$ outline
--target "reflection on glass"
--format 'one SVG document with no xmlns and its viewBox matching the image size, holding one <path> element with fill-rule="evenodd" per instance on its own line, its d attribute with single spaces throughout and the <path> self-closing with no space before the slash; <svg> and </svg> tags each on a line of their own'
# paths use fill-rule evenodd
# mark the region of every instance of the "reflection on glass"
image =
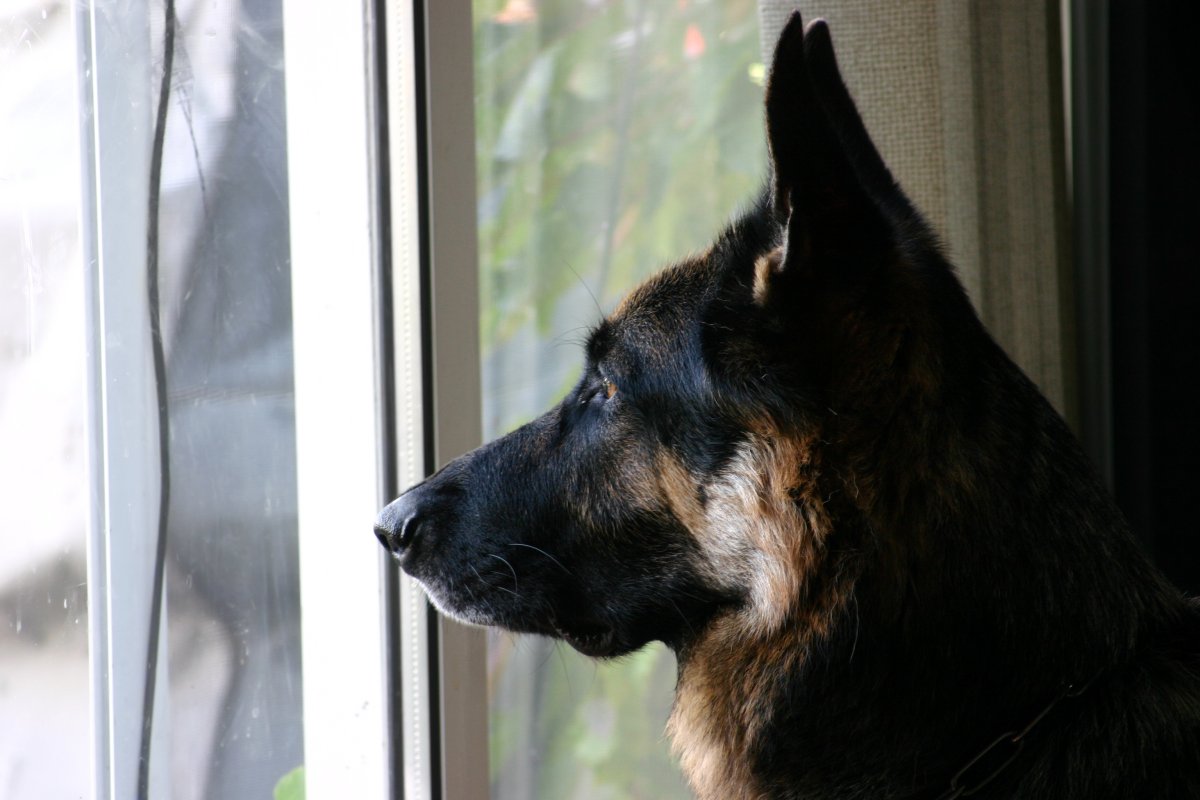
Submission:
<svg viewBox="0 0 1200 800">
<path fill-rule="evenodd" d="M 158 684 L 166 687 L 167 704 L 154 715 L 169 772 L 171 798 L 271 798 L 280 781 L 303 763 L 283 57 L 280 0 L 181 0 L 163 166 L 160 234 L 172 483 L 166 559 L 166 661 L 159 664 Z M 89 497 L 84 425 L 84 266 L 80 251 L 79 85 L 90 86 L 91 75 L 78 73 L 80 60 L 69 1 L 25 0 L 0 15 L 0 798 L 92 797 L 85 534 Z M 102 37 L 141 31 L 108 51 L 161 68 L 163 25 L 161 6 L 95 0 L 96 16 Z M 145 97 L 119 97 L 121 107 L 98 111 L 145 127 L 155 88 L 147 75 Z M 153 20 L 131 19 L 132 8 L 159 15 Z M 140 717 L 141 708 L 116 709 Z"/>
<path fill-rule="evenodd" d="M 286 152 L 281 4 L 277 1 L 198 0 L 181 4 L 171 107 L 166 130 L 161 241 L 165 281 L 166 377 L 169 402 L 171 493 L 168 528 L 167 625 L 172 797 L 271 797 L 277 782 L 303 761 Z"/>
<path fill-rule="evenodd" d="M 496 436 L 531 418 L 557 400 L 576 379 L 587 328 L 636 282 L 670 260 L 700 248 L 758 187 L 765 173 L 756 3 L 752 0 L 585 2 L 574 0 L 475 0 L 476 100 L 485 439 Z M 493 797 L 634 798 L 687 797 L 662 735 L 676 675 L 671 654 L 657 644 L 614 664 L 597 664 L 551 641 L 493 633 L 489 641 L 489 684 Z"/>
<path fill-rule="evenodd" d="M 88 619 L 85 562 L 87 483 L 83 425 L 84 409 L 83 286 L 78 237 L 80 167 L 78 158 L 75 43 L 68 3 L 48 0 L 5 5 L 0 15 L 0 798 L 90 797 L 90 708 L 88 700 Z"/>
</svg>

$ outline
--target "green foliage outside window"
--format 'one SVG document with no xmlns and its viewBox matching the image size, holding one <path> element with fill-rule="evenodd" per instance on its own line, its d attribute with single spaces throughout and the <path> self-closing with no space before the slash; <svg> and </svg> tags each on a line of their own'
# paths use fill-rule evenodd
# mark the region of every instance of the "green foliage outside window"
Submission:
<svg viewBox="0 0 1200 800">
<path fill-rule="evenodd" d="M 475 0 L 475 72 L 485 436 L 494 437 L 542 412 L 575 381 L 582 360 L 579 349 L 563 342 L 583 340 L 584 330 L 636 283 L 672 260 L 701 249 L 765 180 L 765 150 L 762 131 L 762 74 L 755 1 L 745 0 Z M 675 678 L 673 657 L 658 644 L 614 664 L 597 664 L 546 640 L 493 633 L 489 648 L 493 796 L 500 798 L 657 798 L 686 795 L 662 735 Z"/>
</svg>

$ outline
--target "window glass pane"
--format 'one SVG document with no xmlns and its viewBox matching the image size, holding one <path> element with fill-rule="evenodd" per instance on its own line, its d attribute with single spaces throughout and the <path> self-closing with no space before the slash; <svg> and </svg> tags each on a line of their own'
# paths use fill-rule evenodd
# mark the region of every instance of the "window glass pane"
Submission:
<svg viewBox="0 0 1200 800">
<path fill-rule="evenodd" d="M 303 761 L 294 408 L 282 21 L 280 0 L 178 0 L 175 20 L 164 19 L 163 4 L 94 0 L 80 12 L 95 41 L 80 83 L 94 89 L 94 130 L 85 155 L 96 162 L 98 238 L 102 374 L 107 545 L 126 557 L 108 561 L 109 630 L 106 634 L 115 672 L 146 663 L 129 643 L 152 627 L 151 614 L 124 598 L 145 596 L 153 578 L 128 559 L 130 542 L 157 554 L 156 531 L 147 536 L 112 510 L 149 505 L 148 518 L 156 515 L 161 465 L 155 448 L 142 481 L 112 436 L 131 415 L 145 420 L 157 440 L 155 400 L 121 405 L 114 362 L 137 379 L 165 386 L 170 498 L 166 523 L 162 655 L 153 674 L 156 690 L 149 763 L 151 792 L 176 799 L 266 797 Z M 115 180 L 148 167 L 156 115 L 168 32 L 175 31 L 163 149 L 157 250 L 165 362 L 162 375 L 130 339 L 148 304 L 145 294 L 137 290 L 146 259 L 138 239 L 123 260 L 107 249 L 147 213 L 150 185 L 139 181 L 124 197 L 111 191 Z M 113 733 L 118 792 L 126 790 L 129 763 L 138 764 L 140 743 Z M 112 715 L 123 723 L 141 716 L 140 703 L 112 702 Z M 126 697 L 152 677 L 116 675 Z"/>
<path fill-rule="evenodd" d="M 765 178 L 765 155 L 761 130 L 761 80 L 757 12 L 754 0 L 586 2 L 575 0 L 475 0 L 475 23 L 484 437 L 493 438 L 535 416 L 561 397 L 577 377 L 587 328 L 636 282 L 673 259 L 702 248 Z M 662 735 L 676 679 L 673 657 L 657 644 L 615 664 L 598 664 L 550 641 L 492 632 L 488 643 L 492 782 L 496 798 L 559 797 L 688 797 Z"/>
<path fill-rule="evenodd" d="M 303 761 L 292 348 L 282 24 L 279 0 L 181 2 L 174 85 L 165 149 L 162 235 L 167 337 L 167 385 L 170 407 L 172 492 L 169 518 L 168 629 L 172 797 L 270 797 L 278 781 Z"/>
<path fill-rule="evenodd" d="M 6 4 L 0 15 L 0 798 L 89 797 L 90 709 L 88 698 L 88 624 L 85 545 L 88 492 L 84 438 L 84 302 L 78 231 L 79 164 L 75 41 L 68 2 L 40 1 Z"/>
</svg>

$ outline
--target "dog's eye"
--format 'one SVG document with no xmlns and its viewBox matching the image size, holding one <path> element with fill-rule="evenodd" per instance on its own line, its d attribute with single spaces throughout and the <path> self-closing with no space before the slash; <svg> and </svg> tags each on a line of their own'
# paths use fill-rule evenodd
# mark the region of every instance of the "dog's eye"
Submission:
<svg viewBox="0 0 1200 800">
<path fill-rule="evenodd" d="M 592 402 L 599 403 L 603 403 L 612 399 L 618 393 L 618 387 L 614 382 L 606 378 L 601 378 L 599 385 L 595 385 L 589 392 L 580 399 L 580 404 L 587 404 Z"/>
</svg>

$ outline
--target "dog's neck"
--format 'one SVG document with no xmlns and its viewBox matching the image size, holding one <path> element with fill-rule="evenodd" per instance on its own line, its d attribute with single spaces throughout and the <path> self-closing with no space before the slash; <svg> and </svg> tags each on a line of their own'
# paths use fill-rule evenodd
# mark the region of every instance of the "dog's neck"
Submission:
<svg viewBox="0 0 1200 800">
<path fill-rule="evenodd" d="M 773 798 L 772 787 L 788 786 L 788 797 L 921 797 L 917 790 L 948 786 L 951 776 L 989 743 L 972 738 L 980 730 L 1002 732 L 1020 729 L 1062 693 L 1062 689 L 1028 689 L 1023 679 L 1004 684 L 981 651 L 960 658 L 946 651 L 946 642 L 903 641 L 903 635 L 889 636 L 881 628 L 897 622 L 849 596 L 828 630 L 815 630 L 806 623 L 784 626 L 766 636 L 747 637 L 745 623 L 734 610 L 714 620 L 702 635 L 679 651 L 679 674 L 675 702 L 668 728 L 674 750 L 697 796 L 703 800 Z"/>
<path fill-rule="evenodd" d="M 679 670 L 675 701 L 668 727 L 673 749 L 694 791 L 701 800 L 757 798 L 765 793 L 756 753 L 775 726 L 774 714 L 788 688 L 779 684 L 780 656 L 789 660 L 782 668 L 789 682 L 804 672 L 809 656 L 804 645 L 804 632 L 798 629 L 755 641 L 746 640 L 744 622 L 738 618 L 740 612 L 732 611 L 714 620 L 702 635 L 678 652 Z"/>
<path fill-rule="evenodd" d="M 801 593 L 809 604 L 816 598 L 824 606 L 797 610 L 769 631 L 756 627 L 752 609 L 727 610 L 678 650 L 679 676 L 675 705 L 668 728 L 673 748 L 700 798 L 771 798 L 772 787 L 787 786 L 792 796 L 908 797 L 919 787 L 942 784 L 986 745 L 979 732 L 1018 730 L 1069 683 L 1080 682 L 1130 656 L 1145 632 L 1167 616 L 1168 592 L 1148 566 L 1098 486 L 1080 489 L 1069 473 L 1086 468 L 1061 422 L 1048 408 L 1037 429 L 1003 432 L 1026 442 L 1021 463 L 981 467 L 940 452 L 941 465 L 894 458 L 910 472 L 872 490 L 859 478 L 855 492 L 822 493 L 855 500 L 855 506 L 830 513 L 860 530 L 847 544 L 832 535 L 807 583 L 823 589 Z M 1005 497 L 1030 497 L 1031 488 L 1020 481 L 1033 481 L 1054 515 L 1047 519 L 1025 518 L 1025 510 L 1005 507 Z M 1026 555 L 1048 546 L 1064 550 L 1054 564 L 1076 564 L 1076 573 L 1055 573 Z M 903 491 L 902 503 L 879 494 Z M 924 486 L 952 486 L 934 496 Z M 920 472 L 955 471 L 953 478 Z M 825 474 L 854 475 L 850 469 Z"/>
</svg>

